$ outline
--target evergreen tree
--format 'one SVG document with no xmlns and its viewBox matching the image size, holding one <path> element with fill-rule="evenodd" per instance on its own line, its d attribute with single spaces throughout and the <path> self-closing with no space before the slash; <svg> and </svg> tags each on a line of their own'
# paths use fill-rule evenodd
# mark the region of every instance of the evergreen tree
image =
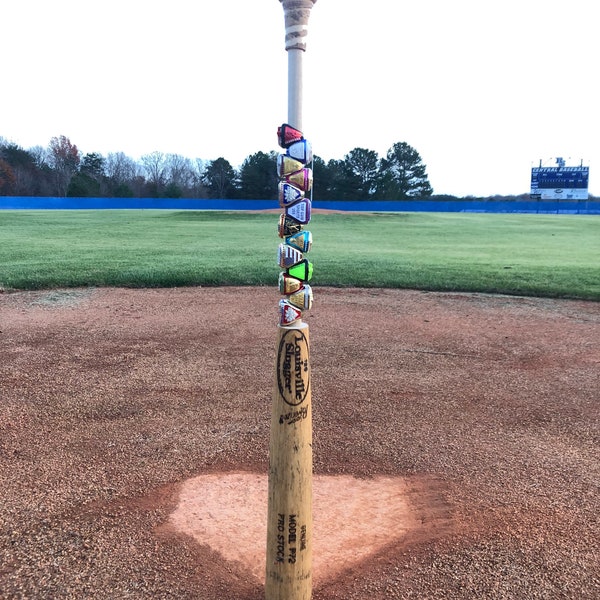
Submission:
<svg viewBox="0 0 600 600">
<path fill-rule="evenodd" d="M 104 169 L 105 159 L 98 153 L 88 153 L 82 158 L 79 168 L 79 172 L 72 177 L 67 192 L 67 196 L 72 197 L 97 197 L 102 195 L 102 189 L 105 179 L 105 174 Z"/>
<path fill-rule="evenodd" d="M 348 153 L 344 158 L 344 174 L 346 194 L 344 199 L 353 200 L 368 200 L 376 192 L 379 175 L 379 159 L 375 151 L 362 148 L 355 148 Z"/>
<path fill-rule="evenodd" d="M 392 200 L 402 200 L 414 198 L 426 198 L 432 195 L 433 191 L 429 183 L 426 171 L 426 167 L 422 162 L 419 153 L 406 142 L 398 142 L 388 150 L 386 157 L 380 161 L 380 180 L 378 184 L 376 195 L 379 199 Z"/>
<path fill-rule="evenodd" d="M 263 152 L 258 152 L 245 159 L 240 169 L 240 196 L 245 199 L 262 199 L 277 200 L 277 154 L 274 152 L 267 154 Z"/>
<path fill-rule="evenodd" d="M 324 183 L 318 179 L 319 175 L 315 172 L 315 183 L 319 186 L 318 189 L 321 190 L 318 197 L 324 200 L 340 201 L 341 200 L 348 200 L 349 190 L 353 190 L 352 182 L 348 182 L 347 173 L 343 160 L 331 159 L 326 164 Z"/>
<path fill-rule="evenodd" d="M 217 159 L 209 162 L 204 172 L 203 179 L 208 189 L 210 198 L 234 198 L 237 194 L 237 174 L 229 162 L 224 158 L 221 157 Z"/>
</svg>

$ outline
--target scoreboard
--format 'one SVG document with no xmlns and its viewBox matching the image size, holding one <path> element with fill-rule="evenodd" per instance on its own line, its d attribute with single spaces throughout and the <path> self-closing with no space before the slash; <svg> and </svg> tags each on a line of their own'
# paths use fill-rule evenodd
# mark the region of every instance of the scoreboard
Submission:
<svg viewBox="0 0 600 600">
<path fill-rule="evenodd" d="M 589 167 L 580 166 L 574 167 L 561 166 L 555 167 L 540 167 L 531 168 L 531 189 L 530 196 L 533 199 L 552 200 L 568 199 L 579 200 L 588 200 Z"/>
</svg>

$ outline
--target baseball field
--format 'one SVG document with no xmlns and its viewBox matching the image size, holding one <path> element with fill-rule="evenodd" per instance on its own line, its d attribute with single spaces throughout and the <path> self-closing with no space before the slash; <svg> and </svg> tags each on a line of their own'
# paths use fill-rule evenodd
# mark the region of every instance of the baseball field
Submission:
<svg viewBox="0 0 600 600">
<path fill-rule="evenodd" d="M 600 266 L 600 218 L 587 216 L 460 214 L 316 214 L 312 217 L 315 307 L 305 316 L 310 327 L 314 437 L 314 600 L 453 599 L 594 599 L 600 596 Z M 263 597 L 270 404 L 277 316 L 276 214 L 162 211 L 2 211 L 0 218 L 0 598 L 175 598 L 257 600 Z"/>
<path fill-rule="evenodd" d="M 309 227 L 316 241 L 310 256 L 316 265 L 314 285 L 424 289 L 434 291 L 469 291 L 600 300 L 598 265 L 600 257 L 600 222 L 597 217 L 520 214 L 412 213 L 358 214 L 320 214 L 314 216 Z M 0 287 L 23 289 L 44 289 L 56 287 L 105 286 L 141 287 L 271 285 L 276 278 L 276 219 L 273 214 L 207 211 L 3 211 L 1 216 Z"/>
</svg>

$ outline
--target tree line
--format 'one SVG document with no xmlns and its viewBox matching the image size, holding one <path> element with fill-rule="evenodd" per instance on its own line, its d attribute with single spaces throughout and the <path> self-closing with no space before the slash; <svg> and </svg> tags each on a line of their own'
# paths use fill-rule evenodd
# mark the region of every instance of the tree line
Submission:
<svg viewBox="0 0 600 600">
<path fill-rule="evenodd" d="M 66 135 L 52 137 L 47 147 L 38 146 L 27 149 L 0 137 L 0 195 L 9 196 L 217 198 L 244 199 L 278 199 L 277 152 L 258 152 L 247 157 L 238 169 L 223 157 L 207 161 L 157 151 L 144 155 L 137 161 L 121 152 L 110 153 L 105 156 L 96 152 L 82 154 Z M 384 158 L 371 150 L 356 147 L 342 159 L 326 161 L 315 155 L 313 166 L 316 194 L 321 200 L 355 200 L 425 198 L 432 196 L 425 166 L 416 150 L 403 141 L 392 146 Z"/>
<path fill-rule="evenodd" d="M 105 156 L 96 152 L 82 154 L 67 136 L 52 137 L 47 147 L 37 146 L 26 149 L 0 136 L 0 196 L 12 196 L 198 198 L 258 199 L 278 200 L 277 152 L 257 152 L 247 157 L 238 169 L 222 156 L 214 160 L 191 159 L 177 154 L 167 154 L 157 151 L 144 155 L 137 161 L 122 152 L 109 153 Z M 320 200 L 357 201 L 366 200 L 397 200 L 416 199 L 457 200 L 453 195 L 434 195 L 424 165 L 418 151 L 405 142 L 396 142 L 382 158 L 373 150 L 355 147 L 341 159 L 324 160 L 316 155 L 312 166 L 314 173 L 314 196 Z M 487 199 L 529 200 L 529 193 L 516 196 L 492 196 Z M 469 196 L 468 200 L 485 199 Z"/>
</svg>

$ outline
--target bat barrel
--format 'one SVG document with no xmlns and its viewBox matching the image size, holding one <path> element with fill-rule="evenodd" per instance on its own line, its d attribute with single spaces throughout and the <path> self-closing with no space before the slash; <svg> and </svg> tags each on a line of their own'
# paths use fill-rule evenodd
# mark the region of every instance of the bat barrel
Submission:
<svg viewBox="0 0 600 600">
<path fill-rule="evenodd" d="M 310 600 L 312 591 L 312 414 L 308 325 L 302 323 L 293 327 L 278 327 L 276 371 L 272 401 L 268 496 L 267 537 L 265 592 L 266 600 Z"/>
</svg>

